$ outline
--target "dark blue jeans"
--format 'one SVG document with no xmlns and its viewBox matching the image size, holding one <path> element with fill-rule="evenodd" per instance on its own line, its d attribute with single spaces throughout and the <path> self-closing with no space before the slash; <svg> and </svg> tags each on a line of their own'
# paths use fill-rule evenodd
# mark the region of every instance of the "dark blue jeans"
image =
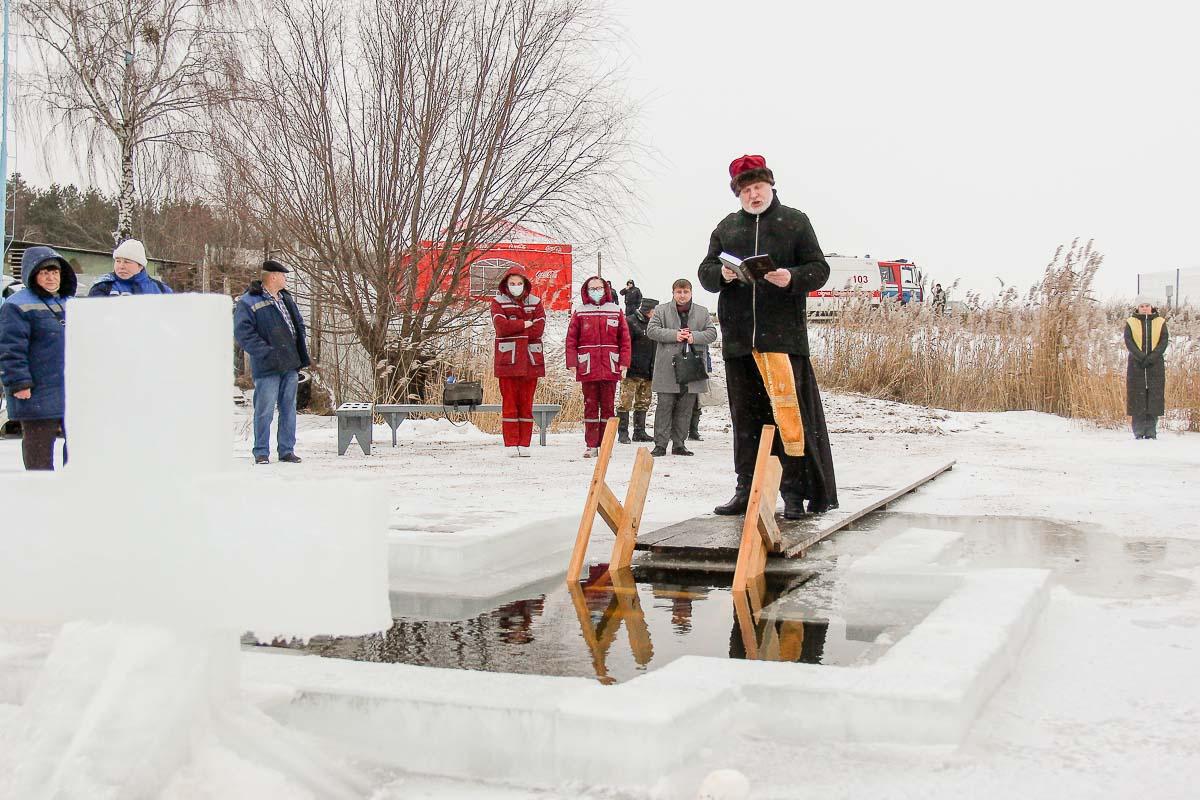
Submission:
<svg viewBox="0 0 1200 800">
<path fill-rule="evenodd" d="M 270 451 L 270 429 L 276 406 L 279 410 L 277 433 L 278 456 L 284 456 L 294 452 L 296 436 L 296 403 L 298 372 L 294 370 L 284 373 L 277 373 L 256 377 L 253 397 L 254 415 L 254 444 L 252 452 L 256 456 L 268 456 Z"/>
</svg>

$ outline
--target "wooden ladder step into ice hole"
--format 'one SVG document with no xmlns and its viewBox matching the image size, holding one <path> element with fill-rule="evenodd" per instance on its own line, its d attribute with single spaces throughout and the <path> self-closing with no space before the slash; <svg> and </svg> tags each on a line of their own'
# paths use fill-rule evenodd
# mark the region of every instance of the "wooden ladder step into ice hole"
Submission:
<svg viewBox="0 0 1200 800">
<path fill-rule="evenodd" d="M 611 417 L 607 422 L 570 562 L 566 580 L 575 583 L 580 577 L 596 514 L 600 516 L 616 536 L 609 567 L 610 572 L 630 566 L 653 468 L 654 459 L 646 447 L 638 447 L 624 503 L 620 502 L 606 482 L 606 475 L 617 435 L 617 420 Z"/>
<path fill-rule="evenodd" d="M 764 575 L 768 552 L 782 552 L 782 537 L 774 514 L 779 494 L 782 470 L 779 458 L 771 454 L 776 428 L 772 425 L 764 425 L 757 454 L 752 484 L 744 520 L 732 588 L 735 593 L 745 593 L 755 578 Z"/>
</svg>

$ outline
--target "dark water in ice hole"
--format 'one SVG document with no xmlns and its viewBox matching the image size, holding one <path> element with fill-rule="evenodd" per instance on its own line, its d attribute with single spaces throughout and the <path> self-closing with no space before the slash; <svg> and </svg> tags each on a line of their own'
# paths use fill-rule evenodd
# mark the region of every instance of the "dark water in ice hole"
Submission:
<svg viewBox="0 0 1200 800">
<path fill-rule="evenodd" d="M 838 560 L 867 553 L 888 539 L 914 526 L 963 532 L 962 542 L 942 563 L 951 568 L 1036 567 L 1053 570 L 1055 582 L 1076 593 L 1096 597 L 1136 599 L 1178 593 L 1190 588 L 1190 580 L 1167 572 L 1200 565 L 1200 542 L 1167 538 L 1123 538 L 1086 527 L 1037 518 L 918 515 L 892 512 L 875 514 L 816 546 L 802 559 L 805 574 L 771 578 L 759 589 L 761 614 L 744 604 L 736 609 L 727 574 L 648 571 L 635 566 L 633 574 L 606 575 L 605 565 L 595 566 L 577 587 L 569 587 L 559 579 L 466 620 L 446 621 L 400 616 L 385 633 L 358 637 L 316 637 L 306 642 L 271 642 L 326 657 L 478 670 L 596 678 L 605 683 L 627 680 L 687 654 L 735 658 L 758 658 L 820 664 L 852 665 L 872 662 L 921 621 L 939 600 L 915 598 L 889 605 L 885 619 L 865 619 L 840 604 Z"/>
</svg>

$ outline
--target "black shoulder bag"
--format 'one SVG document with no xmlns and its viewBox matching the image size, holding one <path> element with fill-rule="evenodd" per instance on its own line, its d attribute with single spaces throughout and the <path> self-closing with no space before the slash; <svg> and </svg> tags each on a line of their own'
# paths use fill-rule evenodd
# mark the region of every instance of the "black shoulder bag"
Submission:
<svg viewBox="0 0 1200 800">
<path fill-rule="evenodd" d="M 672 360 L 675 378 L 677 383 L 684 385 L 697 381 L 707 380 L 708 376 L 704 356 L 689 343 L 685 343 L 681 351 L 675 354 Z"/>
</svg>

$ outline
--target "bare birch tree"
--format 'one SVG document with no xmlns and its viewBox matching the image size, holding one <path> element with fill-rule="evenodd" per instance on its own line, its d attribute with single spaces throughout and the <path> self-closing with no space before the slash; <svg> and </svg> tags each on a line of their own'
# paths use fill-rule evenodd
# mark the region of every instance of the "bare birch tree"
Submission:
<svg viewBox="0 0 1200 800">
<path fill-rule="evenodd" d="M 117 166 L 118 216 L 113 236 L 116 244 L 131 236 L 135 198 L 135 160 L 153 147 L 176 151 L 158 155 L 169 159 L 202 148 L 207 126 L 201 114 L 209 104 L 222 100 L 209 79 L 215 64 L 228 57 L 228 39 L 222 27 L 222 13 L 229 0 L 18 0 L 16 10 L 36 48 L 39 68 L 22 76 L 26 106 L 52 113 L 91 172 L 97 160 Z"/>
<path fill-rule="evenodd" d="M 632 111 L 601 51 L 604 19 L 589 0 L 274 0 L 252 29 L 240 73 L 230 76 L 243 100 L 229 104 L 216 114 L 214 140 L 222 168 L 233 175 L 257 221 L 287 237 L 276 246 L 303 268 L 309 288 L 327 309 L 335 309 L 374 362 L 373 386 L 363 387 L 383 402 L 406 395 L 421 358 L 436 350 L 442 338 L 475 322 L 486 305 L 463 301 L 472 256 L 505 239 L 514 225 L 533 225 L 565 237 L 599 229 L 611 221 L 621 199 L 624 160 L 630 156 Z"/>
</svg>

